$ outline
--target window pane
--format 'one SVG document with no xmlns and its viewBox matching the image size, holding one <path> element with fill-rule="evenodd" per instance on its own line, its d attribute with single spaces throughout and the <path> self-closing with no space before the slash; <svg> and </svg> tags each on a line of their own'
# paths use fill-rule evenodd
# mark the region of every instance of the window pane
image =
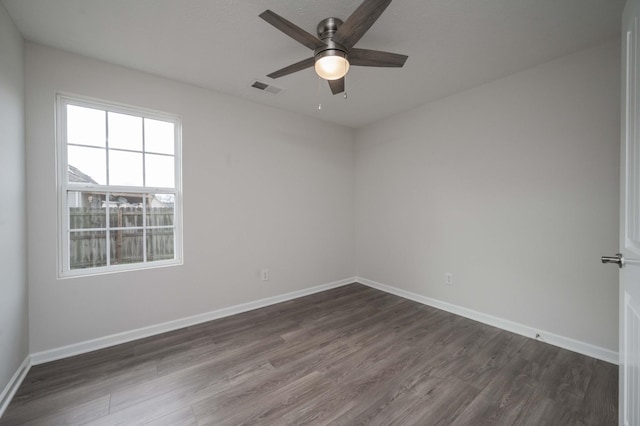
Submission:
<svg viewBox="0 0 640 426">
<path fill-rule="evenodd" d="M 174 232 L 173 228 L 160 228 L 156 229 L 147 229 L 147 261 L 153 261 L 170 259 L 174 259 Z"/>
<path fill-rule="evenodd" d="M 106 184 L 106 150 L 102 148 L 96 148 L 73 146 L 67 146 L 68 164 L 68 176 L 69 182 L 87 183 L 96 184 Z"/>
<path fill-rule="evenodd" d="M 170 156 L 149 154 L 145 154 L 145 171 L 146 175 L 145 186 L 152 187 L 171 188 L 175 187 L 174 157 Z"/>
<path fill-rule="evenodd" d="M 147 226 L 172 226 L 174 223 L 174 210 L 175 198 L 174 194 L 149 194 L 147 198 L 147 204 L 146 208 L 147 214 Z"/>
<path fill-rule="evenodd" d="M 135 263 L 143 262 L 143 230 L 122 230 L 114 230 L 110 232 L 111 248 L 111 265 Z"/>
<path fill-rule="evenodd" d="M 77 232 L 70 232 L 69 252 L 70 264 L 70 269 L 79 269 L 104 266 L 107 266 L 106 238 L 106 231 L 81 231 Z"/>
<path fill-rule="evenodd" d="M 118 148 L 131 150 L 142 151 L 142 118 L 134 116 L 110 112 L 108 114 L 108 126 L 109 132 L 108 134 L 109 148 Z"/>
<path fill-rule="evenodd" d="M 132 186 L 143 186 L 142 158 L 142 154 L 115 150 L 109 150 L 109 185 Z"/>
<path fill-rule="evenodd" d="M 91 192 L 69 191 L 67 197 L 69 212 L 69 219 L 70 229 L 106 228 L 106 206 L 102 203 L 105 197 L 104 194 L 98 194 Z"/>
<path fill-rule="evenodd" d="M 169 154 L 174 155 L 174 123 L 144 118 L 145 132 L 145 151 L 150 152 Z"/>
<path fill-rule="evenodd" d="M 71 105 L 67 105 L 67 143 L 105 147 L 106 136 L 105 125 L 105 111 L 82 107 Z"/>
<path fill-rule="evenodd" d="M 143 212 L 141 204 L 137 202 L 137 206 L 128 203 L 139 201 L 143 197 L 139 194 L 132 196 L 129 194 L 123 194 L 127 197 L 126 202 L 118 201 L 110 203 L 109 214 L 109 222 L 111 228 L 120 228 L 143 227 Z M 126 198 L 122 196 L 118 196 L 117 199 L 121 200 Z"/>
</svg>

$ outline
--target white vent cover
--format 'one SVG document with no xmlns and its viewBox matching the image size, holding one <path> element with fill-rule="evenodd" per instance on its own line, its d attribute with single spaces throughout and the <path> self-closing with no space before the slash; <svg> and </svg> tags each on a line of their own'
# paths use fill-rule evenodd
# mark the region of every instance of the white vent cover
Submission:
<svg viewBox="0 0 640 426">
<path fill-rule="evenodd" d="M 283 91 L 283 89 L 263 82 L 258 80 L 254 80 L 251 84 L 250 86 L 256 89 L 276 95 Z"/>
</svg>

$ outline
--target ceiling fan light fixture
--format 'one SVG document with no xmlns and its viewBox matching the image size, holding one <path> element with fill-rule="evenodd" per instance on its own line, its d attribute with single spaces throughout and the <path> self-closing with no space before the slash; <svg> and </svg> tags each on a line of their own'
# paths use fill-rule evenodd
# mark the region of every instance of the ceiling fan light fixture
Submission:
<svg viewBox="0 0 640 426">
<path fill-rule="evenodd" d="M 318 76 L 326 80 L 337 80 L 343 78 L 347 73 L 350 66 L 345 52 L 339 50 L 329 49 L 331 50 L 326 50 L 320 53 L 315 56 L 315 70 Z"/>
<path fill-rule="evenodd" d="M 361 0 L 362 2 L 350 16 L 344 21 L 334 17 L 329 17 L 320 21 L 316 29 L 317 35 L 313 35 L 272 11 L 267 9 L 258 16 L 277 29 L 314 52 L 312 56 L 268 74 L 269 78 L 278 78 L 313 67 L 319 77 L 327 81 L 333 95 L 345 92 L 345 81 L 344 76 L 348 73 L 350 66 L 383 67 L 402 67 L 409 56 L 394 53 L 367 49 L 354 48 L 356 44 L 387 8 L 392 0 Z"/>
</svg>

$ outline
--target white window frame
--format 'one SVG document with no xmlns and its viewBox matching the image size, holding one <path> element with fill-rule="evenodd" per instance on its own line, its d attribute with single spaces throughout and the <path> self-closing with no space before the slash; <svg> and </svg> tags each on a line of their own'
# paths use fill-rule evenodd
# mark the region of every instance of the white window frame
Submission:
<svg viewBox="0 0 640 426">
<path fill-rule="evenodd" d="M 97 275 L 108 273 L 181 265 L 183 264 L 182 177 L 182 131 L 181 118 L 177 115 L 95 99 L 75 95 L 57 94 L 56 101 L 57 194 L 58 206 L 58 278 L 62 278 Z M 174 158 L 175 188 L 166 188 L 143 186 L 119 186 L 72 182 L 68 182 L 67 139 L 67 105 L 85 107 L 174 123 Z M 146 223 L 146 214 L 143 213 L 143 258 L 143 262 L 74 269 L 70 268 L 70 246 L 69 242 L 70 224 L 67 194 L 71 191 L 85 191 L 89 190 L 99 192 L 123 192 L 140 194 L 159 193 L 168 193 L 175 194 L 174 211 L 174 259 L 146 261 L 146 230 L 151 228 Z M 110 238 L 106 238 L 107 254 L 110 250 Z M 107 217 L 106 229 L 110 229 L 109 218 Z"/>
</svg>

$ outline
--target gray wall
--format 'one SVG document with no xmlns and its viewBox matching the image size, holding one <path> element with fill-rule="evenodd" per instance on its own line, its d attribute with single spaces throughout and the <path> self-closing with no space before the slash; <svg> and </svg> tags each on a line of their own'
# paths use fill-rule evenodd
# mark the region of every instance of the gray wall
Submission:
<svg viewBox="0 0 640 426">
<path fill-rule="evenodd" d="M 9 381 L 28 354 L 28 317 L 27 294 L 26 248 L 25 159 L 24 114 L 24 42 L 4 7 L 0 4 L 0 181 L 2 185 L 0 215 L 0 268 L 2 275 L 0 282 L 0 393 L 5 388 Z"/>
<path fill-rule="evenodd" d="M 612 41 L 424 106 L 360 130 L 356 137 L 356 246 L 357 276 L 604 348 L 617 351 L 617 269 L 599 264 L 599 255 L 617 252 L 618 226 L 620 53 L 618 41 Z M 454 273 L 454 286 L 445 286 L 445 272 Z"/>
<path fill-rule="evenodd" d="M 353 193 L 353 134 L 351 130 L 177 82 L 37 45 L 26 43 L 26 94 L 28 187 L 29 271 L 32 353 L 207 312 L 234 305 L 337 281 L 354 276 Z M 57 223 L 56 212 L 54 104 L 57 90 L 178 114 L 183 120 L 184 258 L 184 266 L 58 280 L 56 272 Z M 270 282 L 261 282 L 259 273 L 261 268 L 270 268 Z"/>
</svg>

